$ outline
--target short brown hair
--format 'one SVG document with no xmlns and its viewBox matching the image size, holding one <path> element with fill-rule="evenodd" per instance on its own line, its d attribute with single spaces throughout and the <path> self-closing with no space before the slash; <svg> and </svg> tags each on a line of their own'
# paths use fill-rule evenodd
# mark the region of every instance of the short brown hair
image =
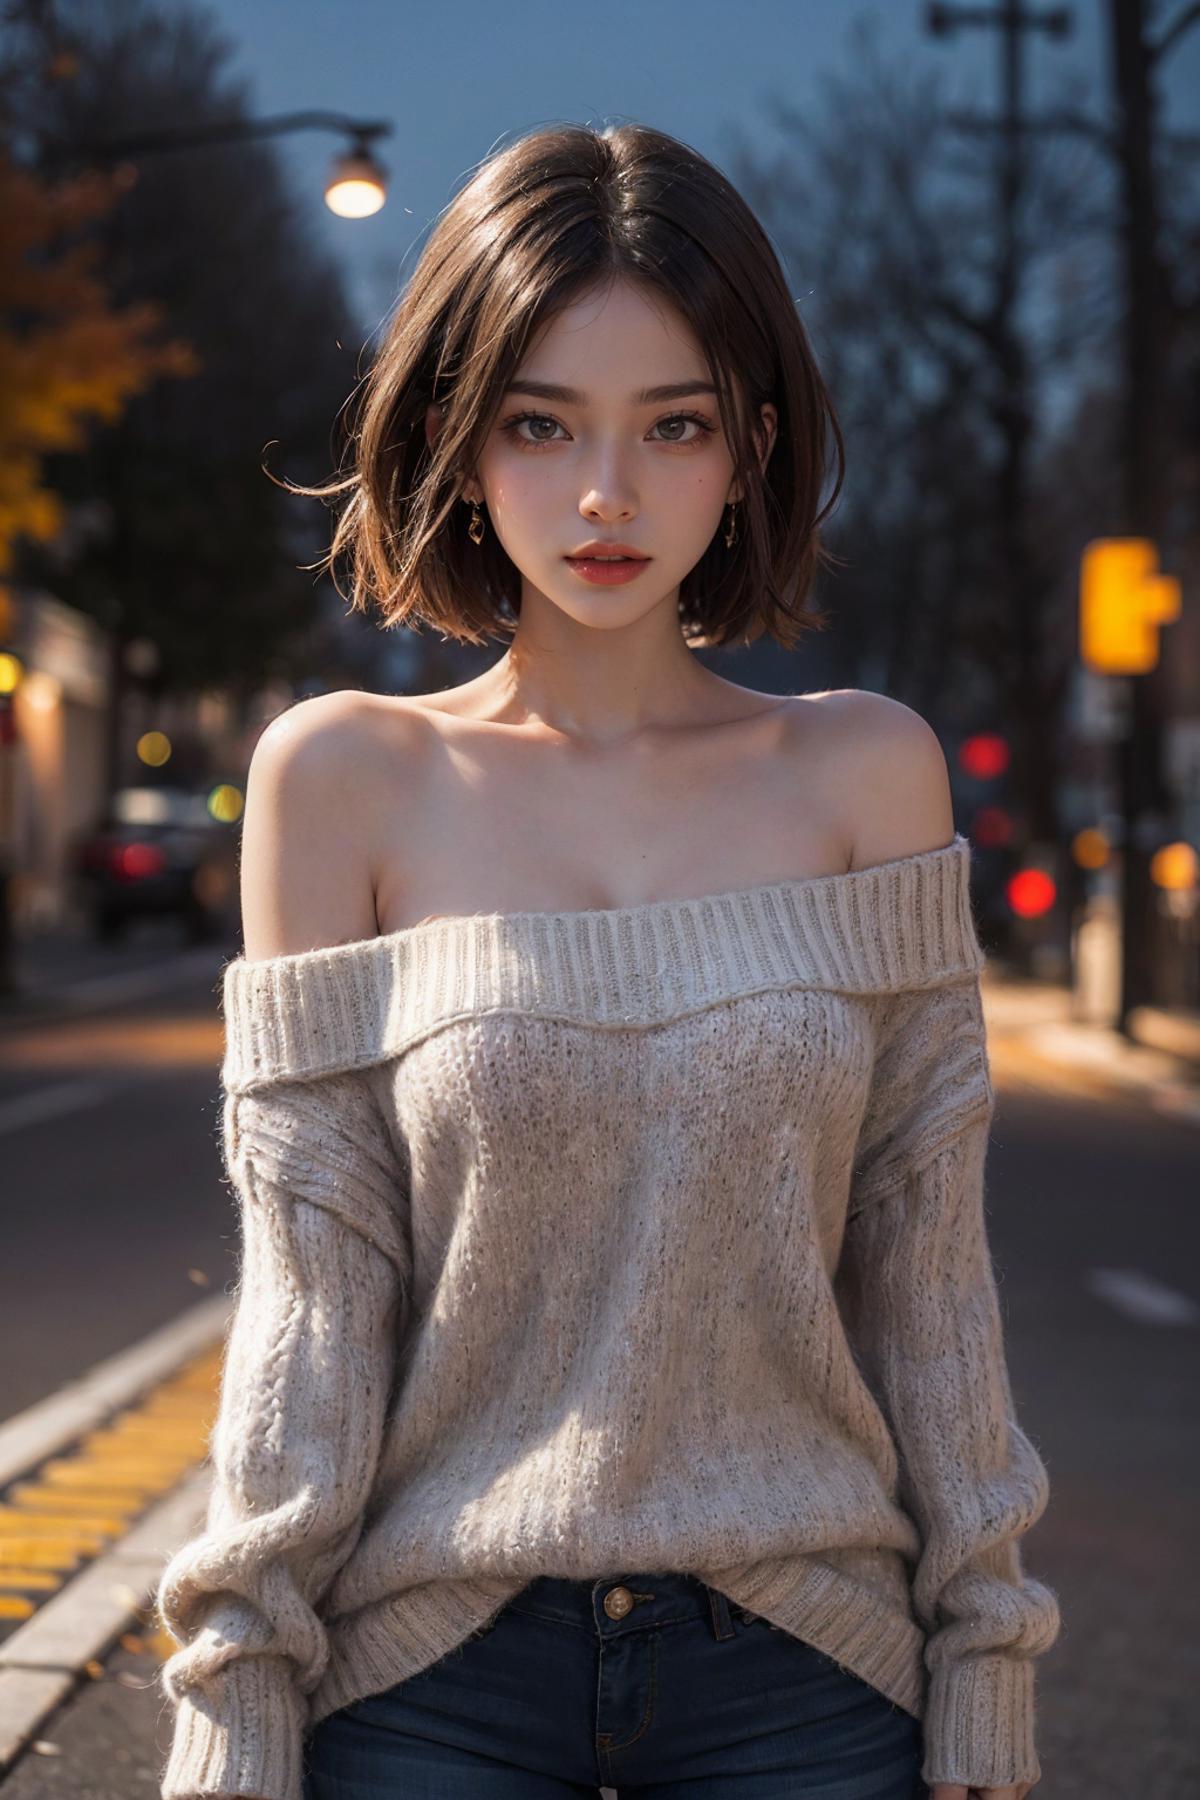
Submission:
<svg viewBox="0 0 1200 1800">
<path fill-rule="evenodd" d="M 680 586 L 680 625 L 691 643 L 716 646 L 752 641 L 766 631 L 788 648 L 829 618 L 807 604 L 818 564 L 836 561 L 820 542 L 820 526 L 844 484 L 842 433 L 775 251 L 751 209 L 727 179 L 699 153 L 666 133 L 638 123 L 594 128 L 570 123 L 534 129 L 487 159 L 442 214 L 399 301 L 360 395 L 361 413 L 351 432 L 353 471 L 321 487 L 290 489 L 322 498 L 350 492 L 321 569 L 348 551 L 353 565 L 353 608 L 379 604 L 385 626 L 425 623 L 467 643 L 513 633 L 519 613 L 521 576 L 493 532 L 478 547 L 467 537 L 468 509 L 457 503 L 524 351 L 538 329 L 568 303 L 615 278 L 633 279 L 664 295 L 686 320 L 709 360 L 726 437 L 744 495 L 735 545 L 727 549 L 721 529 Z M 778 408 L 778 435 L 764 472 L 750 436 L 766 400 Z M 830 439 L 836 447 L 836 482 L 827 503 L 818 511 Z M 431 450 L 424 419 L 431 402 L 444 406 L 443 425 Z"/>
</svg>

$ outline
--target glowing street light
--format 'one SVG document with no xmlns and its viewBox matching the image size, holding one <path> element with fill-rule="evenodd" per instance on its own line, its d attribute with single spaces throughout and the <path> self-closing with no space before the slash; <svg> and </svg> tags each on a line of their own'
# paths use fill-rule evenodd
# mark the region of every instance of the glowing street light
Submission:
<svg viewBox="0 0 1200 1800">
<path fill-rule="evenodd" d="M 363 218 L 378 212 L 384 205 L 386 197 L 386 176 L 383 167 L 364 146 L 335 159 L 331 175 L 325 189 L 325 200 L 331 211 L 345 218 Z"/>
<path fill-rule="evenodd" d="M 136 162 L 145 155 L 251 139 L 310 129 L 333 131 L 349 139 L 349 148 L 335 160 L 323 193 L 327 204 L 339 216 L 361 219 L 381 210 L 387 196 L 387 172 L 370 149 L 375 139 L 391 134 L 393 127 L 389 121 L 365 121 L 325 110 L 308 110 L 270 117 L 213 121 L 197 127 L 168 131 L 144 131 L 105 141 L 77 141 L 44 147 L 43 160 L 47 166 L 76 163 L 130 165 L 130 179 L 136 179 Z"/>
</svg>

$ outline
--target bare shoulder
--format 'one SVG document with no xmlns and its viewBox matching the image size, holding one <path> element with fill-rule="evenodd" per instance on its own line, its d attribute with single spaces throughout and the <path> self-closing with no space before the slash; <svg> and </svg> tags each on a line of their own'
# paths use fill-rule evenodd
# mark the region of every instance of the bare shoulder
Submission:
<svg viewBox="0 0 1200 1800">
<path fill-rule="evenodd" d="M 356 690 L 342 690 L 301 700 L 271 721 L 255 744 L 249 771 L 241 843 L 241 907 L 245 956 L 251 960 L 306 951 L 375 936 L 376 930 L 371 860 L 371 825 L 381 778 L 379 697 Z M 402 710 L 392 716 L 390 744 L 402 755 L 406 734 L 415 741 L 417 732 Z"/>
<path fill-rule="evenodd" d="M 868 690 L 840 689 L 800 697 L 819 708 L 831 753 L 827 761 L 839 813 L 847 820 L 853 848 L 851 868 L 860 868 L 942 847 L 952 840 L 955 829 L 951 790 L 946 757 L 936 731 L 918 711 L 891 697 Z"/>
</svg>

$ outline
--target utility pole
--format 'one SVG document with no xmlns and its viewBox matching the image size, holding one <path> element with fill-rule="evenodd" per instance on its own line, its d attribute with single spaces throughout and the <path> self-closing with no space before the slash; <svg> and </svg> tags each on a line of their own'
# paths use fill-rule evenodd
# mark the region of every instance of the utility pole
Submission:
<svg viewBox="0 0 1200 1800">
<path fill-rule="evenodd" d="M 1159 241 L 1159 211 L 1155 165 L 1157 64 L 1200 16 L 1200 6 L 1184 7 L 1155 43 L 1148 37 L 1147 0 L 1110 0 L 1110 54 L 1115 111 L 1114 143 L 1122 195 L 1120 229 L 1125 299 L 1122 333 L 1125 374 L 1122 400 L 1120 517 L 1115 534 L 1152 540 L 1161 550 L 1169 522 L 1169 483 L 1164 425 L 1173 307 Z M 1149 859 L 1168 829 L 1171 801 L 1163 765 L 1163 726 L 1167 708 L 1164 661 L 1160 658 L 1149 672 L 1124 676 L 1128 699 L 1118 757 L 1124 835 L 1121 850 L 1121 992 L 1115 1029 L 1131 1038 L 1130 1014 L 1135 1007 L 1154 1000 L 1152 938 L 1155 911 Z"/>
<path fill-rule="evenodd" d="M 953 113 L 950 121 L 961 129 L 999 133 L 997 212 L 999 238 L 991 303 L 972 325 L 991 357 L 995 377 L 990 410 L 1002 444 L 997 476 L 997 525 L 998 555 L 1008 612 L 1010 653 L 1002 680 L 1004 706 L 1013 722 L 1013 782 L 1032 839 L 1052 845 L 1059 837 L 1054 790 L 1038 766 L 1046 729 L 1041 700 L 1042 673 L 1039 640 L 1043 596 L 1027 536 L 1029 455 L 1034 419 L 1028 360 L 1018 321 L 1024 258 L 1021 234 L 1021 205 L 1025 184 L 1024 54 L 1026 38 L 1034 32 L 1064 40 L 1073 28 L 1068 7 L 1031 8 L 1013 0 L 990 6 L 931 4 L 927 10 L 927 30 L 943 38 L 963 29 L 984 28 L 997 31 L 1001 50 L 1002 112 L 995 120 Z"/>
</svg>

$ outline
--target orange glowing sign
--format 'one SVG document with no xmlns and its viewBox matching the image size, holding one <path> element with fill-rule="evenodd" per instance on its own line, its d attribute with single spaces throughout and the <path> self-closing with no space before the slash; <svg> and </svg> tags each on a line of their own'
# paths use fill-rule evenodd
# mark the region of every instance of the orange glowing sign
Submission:
<svg viewBox="0 0 1200 1800">
<path fill-rule="evenodd" d="M 1086 666 L 1099 674 L 1142 674 L 1156 667 L 1159 654 L 1159 626 L 1180 617 L 1181 591 L 1178 579 L 1158 573 L 1158 548 L 1152 540 L 1140 538 L 1109 538 L 1093 540 L 1086 546 L 1081 560 L 1079 625 L 1081 658 Z"/>
</svg>

